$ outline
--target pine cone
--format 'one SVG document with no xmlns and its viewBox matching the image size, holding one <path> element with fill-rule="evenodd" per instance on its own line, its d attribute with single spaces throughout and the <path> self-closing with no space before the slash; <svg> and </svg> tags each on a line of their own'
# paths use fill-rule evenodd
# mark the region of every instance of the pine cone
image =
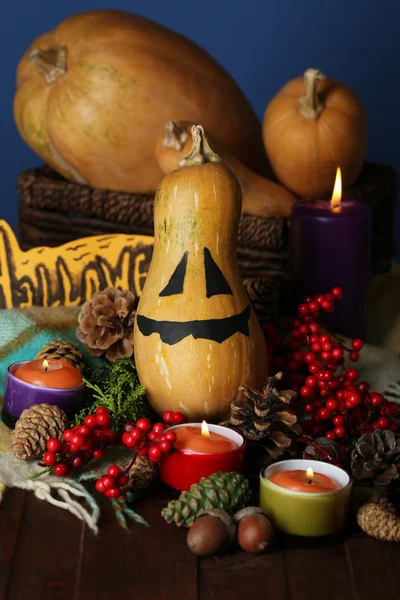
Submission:
<svg viewBox="0 0 400 600">
<path fill-rule="evenodd" d="M 55 437 L 61 440 L 63 433 L 68 426 L 68 419 L 65 413 L 57 406 L 46 404 L 36 404 L 23 411 L 12 433 L 11 450 L 17 458 L 24 459 L 34 459 L 42 456 L 46 451 L 46 443 L 48 439 Z"/>
<path fill-rule="evenodd" d="M 359 510 L 357 516 L 357 520 L 358 524 L 363 531 L 373 537 L 382 540 L 400 542 L 400 519 L 397 515 L 393 505 L 384 506 L 372 503 L 363 505 Z"/>
<path fill-rule="evenodd" d="M 193 523 L 200 511 L 211 508 L 215 508 L 224 510 L 229 514 L 233 514 L 246 506 L 251 496 L 250 485 L 248 480 L 242 475 L 235 472 L 220 472 L 201 479 L 198 484 L 193 484 L 189 490 L 182 493 L 178 500 L 171 501 L 162 511 L 162 515 L 168 523 L 174 523 L 178 526 L 184 525 L 188 527 Z"/>
<path fill-rule="evenodd" d="M 301 429 L 297 422 L 297 417 L 287 411 L 288 406 L 297 394 L 291 390 L 277 391 L 275 385 L 282 377 L 283 373 L 278 373 L 273 377 L 269 377 L 263 391 L 252 390 L 248 385 L 243 385 L 239 388 L 248 399 L 248 401 L 234 400 L 231 405 L 231 415 L 228 421 L 222 422 L 221 425 L 236 428 L 248 441 L 260 443 L 273 459 L 277 459 L 284 451 L 288 449 L 294 439 L 301 433 Z"/>
<path fill-rule="evenodd" d="M 41 359 L 51 359 L 64 360 L 75 366 L 82 374 L 85 369 L 85 365 L 81 351 L 72 344 L 62 340 L 56 340 L 58 341 L 53 341 L 47 344 L 37 353 L 36 358 Z"/>
<path fill-rule="evenodd" d="M 365 434 L 361 436 L 357 442 L 352 454 L 351 468 L 354 478 L 360 480 L 370 480 L 375 484 L 381 486 L 386 486 L 400 478 L 400 438 L 396 440 L 395 434 L 389 430 L 376 430 L 370 434 Z"/>
<path fill-rule="evenodd" d="M 89 354 L 97 357 L 105 354 L 106 359 L 111 362 L 124 358 L 130 358 L 133 354 L 133 329 L 137 300 L 131 291 L 121 291 L 115 288 L 108 288 L 94 294 L 92 298 L 83 305 L 79 317 L 79 325 L 76 332 L 77 338 L 84 343 Z"/>
<path fill-rule="evenodd" d="M 150 461 L 146 456 L 138 456 L 129 471 L 129 484 L 133 490 L 144 490 L 150 487 L 156 477 L 158 470 L 158 466 Z"/>
</svg>

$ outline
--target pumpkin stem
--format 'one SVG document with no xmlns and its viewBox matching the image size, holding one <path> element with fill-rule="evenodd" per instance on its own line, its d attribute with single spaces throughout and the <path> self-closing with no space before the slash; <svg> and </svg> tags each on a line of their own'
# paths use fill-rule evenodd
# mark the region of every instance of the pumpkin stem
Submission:
<svg viewBox="0 0 400 600">
<path fill-rule="evenodd" d="M 184 126 L 179 126 L 176 122 L 172 121 L 165 122 L 165 134 L 164 138 L 162 142 L 162 146 L 166 148 L 172 148 L 179 152 L 181 151 L 184 145 L 189 138 L 189 134 Z"/>
<path fill-rule="evenodd" d="M 36 49 L 31 52 L 29 56 L 29 61 L 34 64 L 38 71 L 43 75 L 47 85 L 51 85 L 59 78 L 65 75 L 67 71 L 67 47 L 62 47 L 60 48 L 50 48 L 46 50 L 40 49 Z"/>
<path fill-rule="evenodd" d="M 179 162 L 179 167 L 198 165 L 210 162 L 221 162 L 220 158 L 210 147 L 206 137 L 202 125 L 193 125 L 191 131 L 193 144 L 189 155 L 183 158 Z"/>
<path fill-rule="evenodd" d="M 299 112 L 304 119 L 313 120 L 317 119 L 320 113 L 321 113 L 325 106 L 324 102 L 317 90 L 318 81 L 325 79 L 325 75 L 318 69 L 308 68 L 304 74 L 305 94 L 299 97 Z"/>
</svg>

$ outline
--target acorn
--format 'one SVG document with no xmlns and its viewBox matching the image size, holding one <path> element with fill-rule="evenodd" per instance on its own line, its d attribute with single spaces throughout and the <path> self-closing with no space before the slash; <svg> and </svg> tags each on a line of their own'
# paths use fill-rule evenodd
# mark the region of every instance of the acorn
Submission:
<svg viewBox="0 0 400 600">
<path fill-rule="evenodd" d="M 235 514 L 233 518 L 238 527 L 237 536 L 238 543 L 242 549 L 249 553 L 256 554 L 260 554 L 266 551 L 272 543 L 274 536 L 274 527 L 267 515 L 260 507 L 246 507 Z"/>
<path fill-rule="evenodd" d="M 192 553 L 198 556 L 204 556 L 213 555 L 228 549 L 232 545 L 235 538 L 236 530 L 236 526 L 230 515 L 222 510 L 211 508 L 200 512 L 196 520 L 190 528 L 187 535 L 187 544 Z"/>
</svg>

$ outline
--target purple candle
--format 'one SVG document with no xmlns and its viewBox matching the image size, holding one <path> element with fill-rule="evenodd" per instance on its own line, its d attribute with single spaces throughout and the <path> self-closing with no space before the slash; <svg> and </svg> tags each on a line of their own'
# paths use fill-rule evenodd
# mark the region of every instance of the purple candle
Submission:
<svg viewBox="0 0 400 600">
<path fill-rule="evenodd" d="M 47 404 L 56 405 L 66 412 L 67 416 L 72 417 L 82 404 L 85 385 L 82 381 L 73 387 L 46 387 L 27 382 L 15 376 L 15 372 L 20 368 L 33 362 L 24 361 L 12 364 L 7 370 L 2 415 L 3 421 L 8 427 L 13 427 L 24 409 L 28 408 L 34 404 Z M 56 361 L 60 363 L 64 363 L 64 361 Z"/>
<path fill-rule="evenodd" d="M 329 199 L 318 199 L 300 202 L 294 205 L 291 216 L 290 229 L 291 272 L 294 295 L 300 301 L 307 295 L 313 296 L 329 292 L 335 285 L 343 289 L 343 298 L 336 303 L 335 311 L 331 314 L 323 313 L 323 322 L 332 331 L 352 337 L 363 337 L 365 333 L 365 312 L 369 277 L 371 226 L 372 222 L 370 209 L 367 205 L 351 200 L 340 201 L 341 191 L 339 198 Z"/>
</svg>

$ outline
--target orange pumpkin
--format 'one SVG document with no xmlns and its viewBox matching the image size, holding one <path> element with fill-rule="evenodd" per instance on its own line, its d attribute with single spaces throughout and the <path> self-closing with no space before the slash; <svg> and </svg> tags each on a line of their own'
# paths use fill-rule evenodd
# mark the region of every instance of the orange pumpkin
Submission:
<svg viewBox="0 0 400 600">
<path fill-rule="evenodd" d="M 267 358 L 265 344 L 260 326 L 252 309 L 241 278 L 236 257 L 236 242 L 241 203 L 240 188 L 236 178 L 209 147 L 201 127 L 193 127 L 193 150 L 181 163 L 181 167 L 166 176 L 158 189 L 155 201 L 154 218 L 155 240 L 152 260 L 137 310 L 135 325 L 135 360 L 140 380 L 154 409 L 161 414 L 166 410 L 182 411 L 191 419 L 219 419 L 228 415 L 231 402 L 240 395 L 239 386 L 244 383 L 253 387 L 262 386 L 267 373 Z"/>
<path fill-rule="evenodd" d="M 226 165 L 231 168 L 238 180 L 242 191 L 242 211 L 246 213 L 265 217 L 278 216 L 289 216 L 293 205 L 295 201 L 295 197 L 281 185 L 253 172 L 219 143 L 207 132 L 207 137 L 213 147 Z M 177 168 L 180 160 L 187 155 L 192 144 L 191 131 L 193 123 L 186 121 L 174 122 L 170 121 L 165 124 L 165 133 L 160 135 L 157 139 L 155 149 L 155 154 L 158 162 L 165 174 Z"/>
<path fill-rule="evenodd" d="M 284 86 L 268 105 L 265 114 L 263 124 L 263 136 L 265 148 L 272 168 L 277 178 L 285 187 L 302 196 L 315 196 L 331 192 L 337 167 L 341 166 L 344 186 L 350 186 L 357 179 L 365 160 L 367 144 L 367 124 L 363 107 L 353 91 L 341 83 L 325 77 L 321 72 L 315 69 L 308 69 L 303 78 L 294 79 Z"/>
<path fill-rule="evenodd" d="M 142 192 L 154 191 L 164 176 L 154 157 L 154 144 L 160 129 L 167 120 L 185 118 L 195 121 L 200 119 L 247 164 L 256 170 L 264 170 L 267 164 L 257 117 L 235 82 L 206 52 L 184 37 L 144 18 L 120 11 L 101 10 L 72 15 L 54 29 L 38 37 L 24 55 L 18 67 L 14 114 L 18 129 L 25 141 L 51 166 L 69 179 L 95 187 Z"/>
</svg>

